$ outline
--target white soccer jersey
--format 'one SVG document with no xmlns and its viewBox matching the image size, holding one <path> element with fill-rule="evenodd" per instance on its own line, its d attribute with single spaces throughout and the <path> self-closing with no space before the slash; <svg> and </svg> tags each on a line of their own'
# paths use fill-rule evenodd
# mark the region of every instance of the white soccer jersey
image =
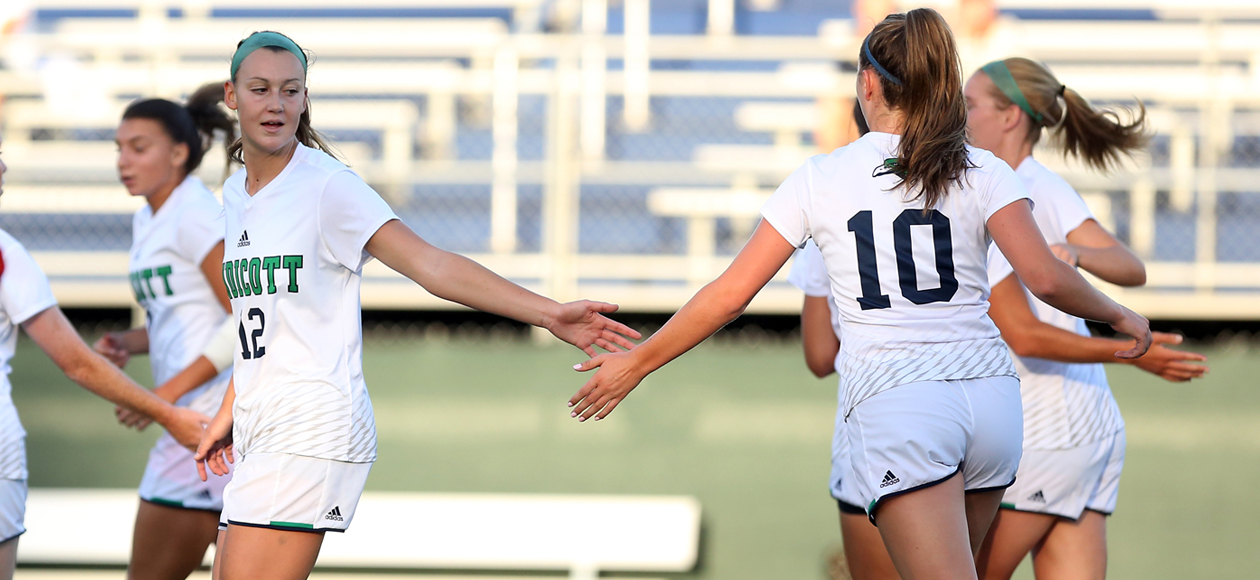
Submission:
<svg viewBox="0 0 1260 580">
<path fill-rule="evenodd" d="M 1109 388 L 1103 364 L 1075 364 L 1028 357 L 1014 357 L 1021 381 L 1021 395 L 1024 407 L 1024 449 L 1060 449 L 1078 446 L 1112 436 L 1124 426 L 1118 407 Z M 1064 244 L 1067 235 L 1093 216 L 1082 198 L 1067 182 L 1029 156 L 1023 160 L 1016 171 L 1034 202 L 1034 217 L 1048 244 Z M 1031 309 L 1041 322 L 1084 336 L 1091 336 L 1085 321 L 1056 309 L 1027 292 Z M 993 286 L 1015 273 L 1012 267 L 995 246 L 989 253 L 989 279 Z"/>
<path fill-rule="evenodd" d="M 886 160 L 895 158 L 900 136 L 873 132 L 848 146 L 811 158 L 783 182 L 763 208 L 762 215 L 787 241 L 800 248 L 811 237 L 820 249 L 829 274 L 833 297 L 841 313 L 841 365 L 838 370 L 845 397 L 844 412 L 876 393 L 908 382 L 1016 375 L 1006 346 L 987 314 L 989 289 L 985 262 L 989 238 L 985 221 L 996 211 L 1027 196 L 1017 177 L 1005 163 L 983 150 L 967 148 L 973 166 L 937 207 L 925 210 L 921 202 L 910 202 L 898 178 L 885 167 Z"/>
<path fill-rule="evenodd" d="M 240 170 L 224 184 L 227 243 L 224 272 L 238 326 L 239 346 L 234 365 L 234 442 L 240 453 L 283 453 L 348 462 L 374 462 L 377 453 L 373 413 L 363 376 L 360 289 L 362 267 L 372 257 L 363 250 L 368 240 L 384 223 L 397 218 L 387 204 L 351 170 L 325 153 L 299 145 L 285 169 L 252 197 L 245 192 L 245 170 Z"/>
<path fill-rule="evenodd" d="M 130 278 L 135 297 L 146 312 L 150 348 L 149 353 L 155 385 L 162 385 L 196 360 L 227 317 L 201 269 L 202 261 L 224 237 L 223 212 L 218 201 L 198 178 L 189 175 L 172 193 L 155 214 L 147 204 L 136 212 L 133 219 L 133 239 L 130 255 Z M 212 416 L 220 406 L 230 373 L 224 372 L 214 379 L 185 394 L 176 404 Z"/>
<path fill-rule="evenodd" d="M 816 244 L 811 239 L 801 248 L 797 250 L 787 278 L 788 282 L 802 291 L 806 296 L 815 297 L 829 297 L 828 304 L 833 331 L 839 339 L 841 330 L 837 307 L 831 293 L 830 282 L 822 255 Z"/>
<path fill-rule="evenodd" d="M 12 370 L 9 364 L 15 353 L 20 325 L 35 315 L 57 304 L 46 276 L 23 246 L 6 232 L 0 229 L 0 258 L 4 267 L 0 272 L 0 479 L 27 479 L 24 442 L 25 434 L 12 400 L 9 376 Z"/>
</svg>

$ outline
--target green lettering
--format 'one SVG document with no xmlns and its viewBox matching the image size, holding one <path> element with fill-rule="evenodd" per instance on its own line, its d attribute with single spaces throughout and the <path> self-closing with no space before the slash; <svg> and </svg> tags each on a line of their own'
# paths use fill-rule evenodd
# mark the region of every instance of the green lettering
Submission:
<svg viewBox="0 0 1260 580">
<path fill-rule="evenodd" d="M 162 266 L 156 269 L 156 274 L 161 277 L 167 297 L 173 295 L 173 292 L 169 282 L 169 277 L 172 272 L 172 267 L 168 265 L 166 266 Z"/>
<path fill-rule="evenodd" d="M 156 298 L 156 294 L 153 289 L 152 285 L 153 269 L 145 269 L 140 272 L 140 277 L 144 285 L 147 289 L 148 298 Z"/>
<path fill-rule="evenodd" d="M 248 259 L 241 259 L 236 261 L 235 273 L 242 292 L 244 296 L 248 296 L 252 295 L 251 287 L 248 280 Z"/>
<path fill-rule="evenodd" d="M 281 267 L 281 256 L 270 256 L 262 258 L 262 266 L 267 272 L 267 290 L 268 294 L 275 294 L 277 290 L 274 273 L 274 269 Z"/>
<path fill-rule="evenodd" d="M 297 270 L 303 267 L 303 255 L 290 255 L 283 256 L 282 260 L 284 268 L 288 269 L 289 273 L 289 277 L 288 292 L 293 293 L 299 292 L 299 288 L 297 274 Z"/>
<path fill-rule="evenodd" d="M 236 298 L 241 296 L 236 284 L 235 277 L 231 274 L 233 270 L 233 262 L 223 262 L 223 278 L 231 298 Z"/>
<path fill-rule="evenodd" d="M 139 280 L 138 272 L 129 272 L 129 279 L 133 289 L 137 302 L 143 302 L 146 298 Z"/>
<path fill-rule="evenodd" d="M 253 294 L 258 295 L 262 295 L 263 289 L 260 278 L 261 266 L 261 260 L 257 257 L 253 257 L 249 263 L 249 276 L 252 287 Z"/>
</svg>

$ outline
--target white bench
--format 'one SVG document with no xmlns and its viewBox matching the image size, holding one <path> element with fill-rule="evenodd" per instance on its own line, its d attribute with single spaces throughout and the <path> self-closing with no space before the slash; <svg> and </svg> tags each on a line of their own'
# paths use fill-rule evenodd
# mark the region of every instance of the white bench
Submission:
<svg viewBox="0 0 1260 580">
<path fill-rule="evenodd" d="M 636 496 L 402 493 L 368 492 L 360 500 L 351 531 L 326 534 L 316 568 L 375 570 L 476 570 L 567 571 L 571 579 L 596 579 L 601 571 L 646 572 L 687 572 L 695 567 L 699 555 L 700 505 L 694 498 L 677 496 Z M 131 532 L 117 528 L 104 535 L 98 527 L 79 525 L 85 514 L 101 522 L 132 523 L 138 501 L 135 490 L 31 489 L 27 503 L 26 532 L 19 545 L 18 564 L 74 566 L 125 565 L 129 557 Z"/>
<path fill-rule="evenodd" d="M 687 219 L 687 254 L 690 264 L 687 280 L 693 285 L 703 284 L 718 274 L 711 269 L 716 249 L 716 219 L 721 218 L 730 218 L 737 237 L 742 237 L 751 232 L 751 226 L 759 215 L 760 210 L 773 191 L 769 189 L 755 189 L 696 187 L 663 187 L 650 190 L 647 200 L 647 208 L 655 215 Z"/>
<path fill-rule="evenodd" d="M 774 144 L 778 147 L 796 147 L 802 145 L 801 133 L 813 132 L 820 124 L 817 108 L 813 102 L 753 102 L 742 103 L 735 111 L 735 125 L 746 132 L 768 132 L 774 134 Z"/>
</svg>

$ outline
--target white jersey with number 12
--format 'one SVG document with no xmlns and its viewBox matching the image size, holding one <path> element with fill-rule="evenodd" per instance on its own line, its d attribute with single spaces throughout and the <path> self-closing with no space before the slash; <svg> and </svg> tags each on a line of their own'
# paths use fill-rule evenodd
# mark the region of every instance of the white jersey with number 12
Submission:
<svg viewBox="0 0 1260 580">
<path fill-rule="evenodd" d="M 252 196 L 245 192 L 245 170 L 240 170 L 225 183 L 226 245 L 224 272 L 238 326 L 239 343 L 234 366 L 234 442 L 239 453 L 283 453 L 354 463 L 374 462 L 376 455 L 376 436 L 372 407 L 363 377 L 360 290 L 362 268 L 371 258 L 364 249 L 368 240 L 384 223 L 397 218 L 387 204 L 351 170 L 325 153 L 299 144 L 283 171 Z"/>
</svg>

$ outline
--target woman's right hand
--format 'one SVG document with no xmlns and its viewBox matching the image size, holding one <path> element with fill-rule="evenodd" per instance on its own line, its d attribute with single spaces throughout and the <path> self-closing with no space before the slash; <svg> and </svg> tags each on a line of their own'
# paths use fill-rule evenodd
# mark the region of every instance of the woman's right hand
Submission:
<svg viewBox="0 0 1260 580">
<path fill-rule="evenodd" d="M 197 449 L 194 458 L 201 481 L 208 481 L 207 469 L 216 475 L 223 476 L 230 472 L 229 464 L 234 463 L 232 431 L 233 422 L 231 412 L 224 413 L 221 409 L 205 430 L 200 444 Z"/>
<path fill-rule="evenodd" d="M 1205 356 L 1198 353 L 1175 350 L 1163 345 L 1177 345 L 1183 343 L 1183 337 L 1178 334 L 1153 332 L 1153 345 L 1146 354 L 1139 358 L 1132 361 L 1134 365 L 1150 373 L 1172 382 L 1183 382 L 1202 377 L 1209 369 L 1200 362 L 1207 361 Z"/>
<path fill-rule="evenodd" d="M 1149 327 L 1149 321 L 1142 316 L 1119 304 L 1121 315 L 1119 320 L 1113 322 L 1109 325 L 1118 332 L 1134 338 L 1136 344 L 1133 348 L 1115 353 L 1116 357 L 1122 359 L 1135 359 L 1144 355 L 1152 345 L 1152 334 Z"/>
<path fill-rule="evenodd" d="M 130 353 L 123 346 L 113 333 L 106 333 L 92 345 L 93 350 L 104 357 L 120 369 L 124 368 L 129 361 Z"/>
</svg>

